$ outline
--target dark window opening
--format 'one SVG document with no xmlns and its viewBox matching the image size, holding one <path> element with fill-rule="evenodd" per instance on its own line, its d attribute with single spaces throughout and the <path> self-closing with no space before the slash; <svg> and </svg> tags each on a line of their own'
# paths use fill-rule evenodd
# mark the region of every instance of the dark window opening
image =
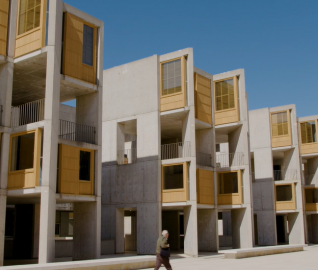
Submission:
<svg viewBox="0 0 318 270">
<path fill-rule="evenodd" d="M 281 186 L 276 186 L 276 197 L 277 201 L 292 201 L 293 199 L 292 190 L 292 186 L 290 185 L 279 185 Z"/>
<path fill-rule="evenodd" d="M 305 191 L 306 199 L 306 203 L 318 203 L 318 189 L 306 189 Z"/>
<path fill-rule="evenodd" d="M 15 171 L 29 169 L 33 168 L 34 151 L 34 147 L 35 133 L 29 133 L 31 134 L 20 135 L 22 136 L 17 136 L 12 138 L 11 153 L 11 171 Z"/>
<path fill-rule="evenodd" d="M 164 176 L 163 183 L 163 188 L 164 190 L 175 189 L 180 189 L 184 188 L 183 183 L 183 165 L 175 165 L 173 166 L 165 166 L 163 170 L 163 178 Z"/>
<path fill-rule="evenodd" d="M 84 151 L 80 151 L 80 180 L 89 181 L 90 181 L 90 163 L 91 153 L 89 152 Z"/>
<path fill-rule="evenodd" d="M 93 42 L 94 30 L 93 28 L 89 26 L 84 24 L 83 27 L 83 56 L 82 61 L 83 63 L 88 65 L 93 66 Z"/>
</svg>

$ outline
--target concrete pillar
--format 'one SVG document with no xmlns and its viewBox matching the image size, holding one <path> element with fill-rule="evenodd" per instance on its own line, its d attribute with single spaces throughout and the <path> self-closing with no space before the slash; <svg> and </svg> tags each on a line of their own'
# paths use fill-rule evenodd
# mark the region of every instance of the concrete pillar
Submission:
<svg viewBox="0 0 318 270">
<path fill-rule="evenodd" d="M 125 125 L 123 124 L 118 123 L 117 126 L 117 160 L 118 164 L 124 164 L 124 159 L 125 141 L 125 134 L 124 129 L 125 131 Z"/>
<path fill-rule="evenodd" d="M 162 230 L 168 230 L 169 234 L 169 242 L 171 250 L 179 250 L 180 248 L 180 220 L 179 211 L 163 211 L 162 214 Z"/>
<path fill-rule="evenodd" d="M 141 255 L 142 254 L 146 255 L 147 254 L 155 254 L 156 248 L 157 239 L 161 233 L 162 224 L 161 223 L 161 203 L 145 203 L 137 205 L 137 254 Z"/>
<path fill-rule="evenodd" d="M 124 209 L 116 209 L 116 249 L 116 254 L 120 254 L 125 252 L 125 248 L 124 229 Z"/>
<path fill-rule="evenodd" d="M 289 213 L 288 215 L 288 219 L 289 239 L 289 244 L 303 244 L 305 243 L 304 230 L 304 224 L 303 217 L 302 213 L 295 212 L 297 213 Z"/>
<path fill-rule="evenodd" d="M 312 230 L 312 238 L 311 243 L 316 244 L 318 244 L 318 214 L 312 214 L 311 216 L 311 220 L 312 226 L 311 224 Z"/>
<path fill-rule="evenodd" d="M 198 220 L 198 250 L 202 252 L 217 252 L 218 250 L 218 242 L 217 221 L 217 210 L 213 209 L 199 209 L 197 210 Z"/>
<path fill-rule="evenodd" d="M 184 252 L 185 254 L 190 256 L 197 257 L 198 255 L 198 232 L 197 225 L 198 227 L 197 220 L 197 209 L 196 204 L 192 204 L 192 205 L 185 207 L 184 208 Z"/>
<path fill-rule="evenodd" d="M 100 204 L 100 199 L 95 202 L 84 202 L 74 203 L 74 212 L 73 219 L 74 217 L 73 234 L 73 260 L 77 260 L 96 259 L 100 257 L 100 235 L 98 232 L 98 224 L 100 220 L 100 211 L 101 213 Z"/>
<path fill-rule="evenodd" d="M 33 243 L 32 258 L 34 258 L 34 259 L 38 258 L 39 248 L 39 238 L 40 220 L 40 204 L 35 204 L 34 207 L 33 226 Z"/>
<path fill-rule="evenodd" d="M 233 245 L 232 245 L 234 249 L 239 248 L 250 248 L 253 246 L 252 239 L 251 237 L 253 228 L 252 229 L 251 219 L 252 221 L 251 212 L 247 209 L 236 209 L 231 211 L 232 231 L 232 241 Z"/>
<path fill-rule="evenodd" d="M 40 220 L 40 235 L 39 258 L 39 263 L 53 262 L 55 259 L 55 211 L 56 201 L 55 196 L 56 190 L 56 186 L 58 143 L 59 117 L 60 91 L 60 73 L 61 61 L 62 27 L 63 5 L 62 0 L 49 0 L 49 6 L 50 14 L 49 18 L 48 31 L 47 57 L 46 78 L 45 101 L 44 123 L 43 160 L 42 185 L 41 197 Z"/>
</svg>

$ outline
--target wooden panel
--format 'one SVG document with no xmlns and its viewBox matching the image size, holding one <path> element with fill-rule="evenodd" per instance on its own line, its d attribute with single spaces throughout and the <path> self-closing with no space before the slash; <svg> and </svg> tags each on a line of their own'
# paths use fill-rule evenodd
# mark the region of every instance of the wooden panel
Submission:
<svg viewBox="0 0 318 270">
<path fill-rule="evenodd" d="M 16 38 L 15 53 L 15 57 L 18 57 L 23 55 L 37 50 L 40 49 L 45 46 L 46 21 L 46 7 L 47 1 L 45 0 L 41 0 L 41 7 L 40 26 L 33 29 L 20 35 L 18 35 L 18 28 L 17 31 Z M 17 28 L 19 25 L 19 16 L 17 16 Z M 18 15 L 19 13 L 19 8 L 18 10 Z"/>
<path fill-rule="evenodd" d="M 197 169 L 197 199 L 198 203 L 203 204 L 215 205 L 214 204 L 214 188 L 213 171 L 208 171 L 200 169 Z"/>
<path fill-rule="evenodd" d="M 84 195 L 93 195 L 94 193 L 94 151 L 90 150 L 92 151 L 84 150 L 91 153 L 90 158 L 90 181 L 84 181 L 80 180 L 79 183 L 79 194 Z"/>
<path fill-rule="evenodd" d="M 302 144 L 301 147 L 301 154 L 305 154 L 318 153 L 318 143 L 310 143 L 308 144 Z"/>
<path fill-rule="evenodd" d="M 280 186 L 276 184 L 275 187 L 275 197 L 276 207 L 276 211 L 294 210 L 296 209 L 295 188 L 295 184 L 291 184 L 292 188 L 292 194 L 293 200 L 291 201 L 277 201 L 276 192 L 276 186 Z M 287 185 L 285 184 L 280 184 L 283 185 Z"/>
<path fill-rule="evenodd" d="M 214 85 L 214 96 L 215 102 L 214 100 L 215 120 L 215 125 L 220 125 L 237 122 L 240 120 L 239 116 L 239 112 L 238 93 L 238 85 L 237 76 L 233 77 L 234 83 L 234 96 L 235 108 L 231 109 L 217 111 L 216 108 L 216 100 L 215 83 L 220 82 L 215 80 Z M 221 81 L 227 80 L 233 78 L 227 78 L 222 80 Z"/>
<path fill-rule="evenodd" d="M 96 27 L 69 13 L 65 13 L 64 30 L 64 36 L 63 59 L 63 74 L 81 80 L 94 84 L 96 84 L 96 60 L 97 46 L 96 42 L 97 38 L 97 29 Z M 83 30 L 84 24 L 88 25 L 94 29 L 93 46 L 93 66 L 83 64 Z"/>
<path fill-rule="evenodd" d="M 9 0 L 0 0 L 0 55 L 6 55 L 7 45 L 7 40 L 8 22 L 9 2 Z"/>
<path fill-rule="evenodd" d="M 275 136 L 273 134 L 273 130 L 272 115 L 274 114 L 281 113 L 281 112 L 277 112 L 271 113 L 270 118 L 271 127 L 272 145 L 273 148 L 280 147 L 291 146 L 292 144 L 291 129 L 290 116 L 290 112 L 288 109 L 287 113 L 288 127 L 287 125 L 288 130 L 288 134 L 287 135 Z M 287 111 L 282 111 L 282 112 L 286 112 Z M 286 135 L 286 132 L 285 133 Z"/>
<path fill-rule="evenodd" d="M 195 118 L 199 120 L 207 123 L 212 124 L 212 113 L 211 86 L 211 80 L 196 73 L 194 73 L 194 82 L 195 110 Z"/>
<path fill-rule="evenodd" d="M 174 59 L 160 63 L 160 109 L 161 111 L 165 111 L 177 109 L 182 108 L 186 106 L 186 96 L 185 83 L 186 85 L 185 78 L 186 69 L 185 67 L 186 63 L 185 60 L 185 56 L 181 57 L 181 87 L 182 91 L 182 92 L 169 95 L 162 95 L 162 91 L 163 87 L 162 83 L 162 79 L 161 79 L 163 75 L 162 72 L 162 64 L 179 59 L 180 59 L 180 58 Z"/>
<path fill-rule="evenodd" d="M 242 187 L 242 181 L 241 170 L 237 171 L 238 187 L 238 193 L 223 194 L 219 194 L 219 182 L 217 178 L 217 182 L 218 198 L 217 196 L 218 205 L 239 205 L 243 204 Z M 219 172 L 218 175 L 223 173 L 227 173 L 234 172 L 236 171 L 231 171 L 229 172 Z"/>
<path fill-rule="evenodd" d="M 182 202 L 186 202 L 188 199 L 188 184 L 187 180 L 188 178 L 188 172 L 187 163 L 185 162 L 183 163 L 174 164 L 164 165 L 162 167 L 162 180 L 161 178 L 162 186 L 162 201 L 163 203 Z M 179 189 L 163 190 L 163 168 L 166 166 L 170 166 L 179 165 L 182 164 L 183 166 L 183 189 Z"/>
<path fill-rule="evenodd" d="M 40 159 L 41 151 L 41 134 L 42 130 L 39 129 L 13 134 L 11 136 L 10 143 L 9 164 L 8 185 L 8 189 L 15 189 L 34 188 L 35 186 L 39 186 Z M 11 171 L 11 166 L 12 138 L 18 136 L 25 135 L 25 134 L 35 133 L 34 144 L 34 149 L 27 147 L 31 144 L 27 144 L 23 150 L 24 151 L 34 151 L 33 162 L 33 168 L 29 169 L 22 170 L 16 171 Z M 20 162 L 23 162 L 23 157 L 22 160 L 20 158 Z"/>
<path fill-rule="evenodd" d="M 306 203 L 305 206 L 305 210 L 308 211 L 312 211 L 317 212 L 318 210 L 318 203 Z"/>
</svg>

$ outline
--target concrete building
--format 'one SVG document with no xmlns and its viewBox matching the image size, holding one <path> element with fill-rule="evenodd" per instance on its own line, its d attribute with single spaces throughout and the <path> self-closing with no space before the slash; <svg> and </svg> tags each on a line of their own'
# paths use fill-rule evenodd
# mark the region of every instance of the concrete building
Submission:
<svg viewBox="0 0 318 270">
<path fill-rule="evenodd" d="M 295 105 L 288 105 L 279 107 L 254 110 L 249 112 L 250 132 L 251 158 L 253 181 L 254 218 L 255 236 L 255 244 L 261 246 L 265 245 L 288 244 L 302 244 L 305 242 L 304 231 L 304 221 L 302 192 L 302 179 L 301 164 L 299 148 L 298 125 Z"/>
<path fill-rule="evenodd" d="M 215 75 L 209 74 L 195 67 L 193 63 L 193 50 L 189 48 L 160 56 L 156 55 L 104 71 L 104 87 L 102 124 L 103 128 L 102 157 L 102 228 L 101 233 L 102 245 L 107 253 L 122 253 L 133 250 L 140 254 L 155 254 L 156 239 L 163 228 L 171 232 L 170 240 L 171 248 L 176 250 L 183 249 L 185 254 L 197 256 L 199 251 L 217 251 L 219 247 L 228 245 L 234 248 L 242 248 L 253 247 L 253 215 L 248 132 L 248 112 L 245 85 L 244 70 L 237 70 Z M 219 230 L 219 226 L 226 227 Z"/>
<path fill-rule="evenodd" d="M 0 100 L 1 112 L 0 116 L 1 150 L 0 173 L 0 264 L 3 265 L 3 257 L 14 260 L 37 258 L 39 263 L 53 262 L 56 256 L 71 256 L 74 260 L 99 258 L 100 254 L 101 167 L 101 108 L 103 80 L 102 71 L 103 63 L 103 22 L 58 0 L 0 0 Z M 76 108 L 67 107 L 60 103 L 76 98 Z M 72 235 L 72 241 L 55 237 L 56 233 L 62 237 Z"/>
</svg>

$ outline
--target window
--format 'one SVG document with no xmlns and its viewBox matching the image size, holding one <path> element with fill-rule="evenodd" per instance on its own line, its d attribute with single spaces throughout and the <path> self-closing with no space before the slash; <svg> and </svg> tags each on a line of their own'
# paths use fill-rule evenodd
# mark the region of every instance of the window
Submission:
<svg viewBox="0 0 318 270">
<path fill-rule="evenodd" d="M 301 123 L 301 136 L 302 144 L 306 143 L 310 143 L 317 142 L 316 127 L 315 121 L 311 121 L 313 122 L 309 122 Z"/>
<path fill-rule="evenodd" d="M 183 165 L 181 164 L 179 165 L 167 166 L 163 167 L 163 188 L 164 190 L 175 189 L 182 189 L 184 188 L 183 181 Z"/>
<path fill-rule="evenodd" d="M 280 186 L 276 186 L 276 200 L 279 201 L 293 201 L 293 197 L 292 186 L 290 185 L 278 185 Z"/>
<path fill-rule="evenodd" d="M 218 111 L 230 109 L 235 108 L 235 104 L 234 93 L 235 89 L 234 88 L 234 79 L 229 79 L 223 81 L 217 82 L 215 83 L 216 103 L 216 110 Z"/>
<path fill-rule="evenodd" d="M 24 34 L 24 33 L 29 31 L 40 26 L 41 5 L 41 0 L 20 0 L 19 11 L 18 35 Z"/>
<path fill-rule="evenodd" d="M 216 144 L 216 152 L 220 152 L 220 144 Z"/>
<path fill-rule="evenodd" d="M 29 169 L 33 168 L 34 152 L 34 147 L 35 133 L 31 133 L 29 134 L 22 135 L 20 136 L 16 136 L 12 138 L 11 152 L 11 171 L 15 171 Z"/>
<path fill-rule="evenodd" d="M 218 182 L 219 190 L 219 194 L 227 194 L 238 193 L 238 179 L 237 172 L 232 172 L 228 173 L 222 173 L 218 174 L 218 178 L 219 184 Z"/>
<path fill-rule="evenodd" d="M 80 151 L 80 180 L 86 181 L 90 181 L 90 163 L 91 153 L 86 151 Z"/>
<path fill-rule="evenodd" d="M 93 45 L 94 29 L 91 27 L 85 24 L 83 26 L 83 51 L 82 62 L 90 66 L 93 66 Z"/>
<path fill-rule="evenodd" d="M 182 84 L 181 63 L 181 59 L 176 60 L 165 63 L 163 63 L 161 67 L 162 76 L 161 81 L 162 79 L 162 96 L 168 95 L 176 93 L 182 92 Z"/>
<path fill-rule="evenodd" d="M 318 189 L 306 189 L 305 191 L 306 199 L 306 203 L 318 203 Z"/>
<path fill-rule="evenodd" d="M 288 120 L 287 111 L 285 112 L 275 113 L 271 115 L 272 121 L 272 136 L 282 136 L 287 135 L 289 134 L 288 129 Z"/>
</svg>

